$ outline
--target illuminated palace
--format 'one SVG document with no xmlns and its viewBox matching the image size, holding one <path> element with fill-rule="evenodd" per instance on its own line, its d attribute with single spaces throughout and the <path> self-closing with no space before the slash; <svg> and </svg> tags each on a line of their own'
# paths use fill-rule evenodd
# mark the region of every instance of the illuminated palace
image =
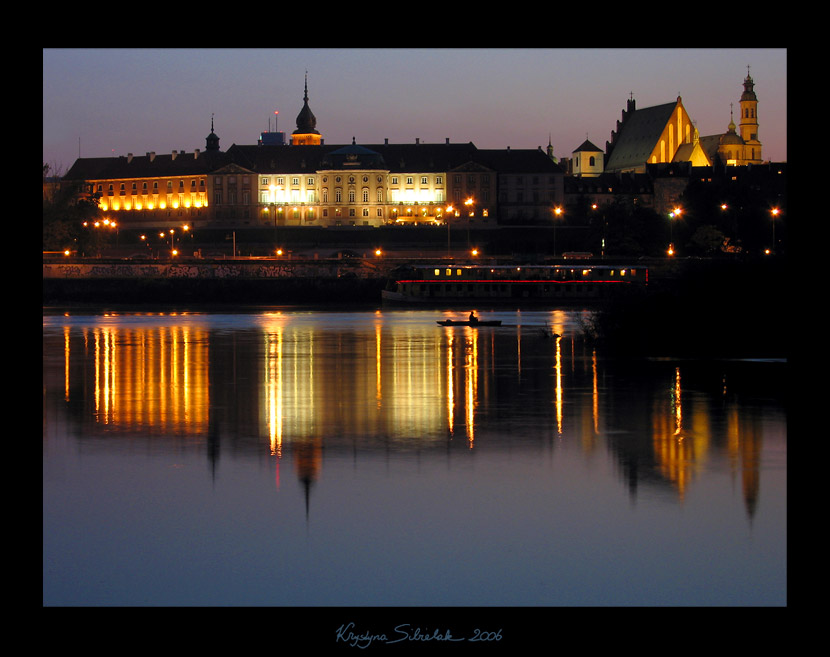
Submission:
<svg viewBox="0 0 830 657">
<path fill-rule="evenodd" d="M 480 150 L 471 143 L 446 143 L 370 144 L 325 145 L 308 101 L 308 87 L 306 82 L 303 106 L 288 145 L 274 133 L 264 133 L 256 145 L 234 145 L 222 152 L 212 122 L 204 150 L 136 156 L 79 159 L 67 173 L 64 180 L 79 183 L 97 199 L 102 211 L 124 228 L 165 227 L 187 223 L 194 227 L 337 226 L 378 226 L 393 223 L 446 223 L 481 228 L 496 226 L 497 219 L 518 221 L 549 217 L 551 205 L 563 202 L 564 172 L 543 149 Z"/>
</svg>

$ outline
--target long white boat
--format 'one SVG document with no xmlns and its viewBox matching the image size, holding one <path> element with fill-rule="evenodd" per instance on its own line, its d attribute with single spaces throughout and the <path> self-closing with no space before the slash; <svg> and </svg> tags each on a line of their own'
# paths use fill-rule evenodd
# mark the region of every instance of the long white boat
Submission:
<svg viewBox="0 0 830 657">
<path fill-rule="evenodd" d="M 443 264 L 413 266 L 398 275 L 382 293 L 383 300 L 391 302 L 417 303 L 500 302 L 504 303 L 523 302 L 588 302 L 644 290 L 648 283 L 648 267 L 568 263 L 561 265 L 452 265 Z"/>
</svg>

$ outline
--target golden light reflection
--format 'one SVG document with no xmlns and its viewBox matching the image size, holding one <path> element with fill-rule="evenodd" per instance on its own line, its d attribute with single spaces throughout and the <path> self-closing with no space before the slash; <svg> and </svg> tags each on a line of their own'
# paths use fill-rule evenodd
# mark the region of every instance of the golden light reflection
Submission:
<svg viewBox="0 0 830 657">
<path fill-rule="evenodd" d="M 63 331 L 64 339 L 64 400 L 69 402 L 70 396 L 70 330 L 69 326 L 65 326 Z"/>
<path fill-rule="evenodd" d="M 563 432 L 563 397 L 562 374 L 562 364 L 561 337 L 555 337 L 555 376 L 556 380 L 555 387 L 555 397 L 556 419 L 557 433 L 560 437 Z"/>
<path fill-rule="evenodd" d="M 596 349 L 592 349 L 591 365 L 592 369 L 592 412 L 593 428 L 595 434 L 599 432 L 599 397 L 598 380 L 597 357 Z"/>
<path fill-rule="evenodd" d="M 474 328 L 465 327 L 465 365 L 464 372 L 466 413 L 465 417 L 466 423 L 466 433 L 469 447 L 473 449 L 475 437 L 475 411 L 478 401 L 478 344 L 479 330 Z"/>
<path fill-rule="evenodd" d="M 601 386 L 603 359 L 570 334 L 553 340 L 538 333 L 539 315 L 522 331 L 460 327 L 436 328 L 432 322 L 391 322 L 380 313 L 356 329 L 314 323 L 289 312 L 264 315 L 261 330 L 248 339 L 218 335 L 188 320 L 181 323 L 148 313 L 147 323 L 113 313 L 89 328 L 76 329 L 67 324 L 44 339 L 44 354 L 52 358 L 52 375 L 45 380 L 53 398 L 80 415 L 92 432 L 110 436 L 134 433 L 170 438 L 191 437 L 200 443 L 221 438 L 227 426 L 253 431 L 260 438 L 256 449 L 277 459 L 276 481 L 279 486 L 279 461 L 289 452 L 310 482 L 319 470 L 321 449 L 329 439 L 391 443 L 420 448 L 428 443 L 442 444 L 457 432 L 463 450 L 511 438 L 503 428 L 522 412 L 530 391 L 543 412 L 542 420 L 522 429 L 524 438 L 577 435 L 582 431 L 586 450 L 603 446 L 600 430 L 604 425 L 644 427 L 650 439 L 647 445 L 618 443 L 647 462 L 652 481 L 655 474 L 683 498 L 707 461 L 722 446 L 750 507 L 757 503 L 761 440 L 764 430 L 760 420 L 745 419 L 724 378 L 717 391 L 717 410 L 699 388 L 690 386 L 685 367 L 660 368 L 660 386 L 618 392 Z M 569 322 L 556 312 L 540 315 L 561 336 Z M 724 414 L 723 443 L 718 441 L 715 409 Z M 211 371 L 228 380 L 213 383 L 211 400 Z"/>
<path fill-rule="evenodd" d="M 448 335 L 446 350 L 446 391 L 448 428 L 450 435 L 454 435 L 454 409 L 455 405 L 454 390 L 454 361 L 453 354 L 454 332 L 449 332 Z"/>
<path fill-rule="evenodd" d="M 207 340 L 201 331 L 185 327 L 139 328 L 103 327 L 83 330 L 83 353 L 92 360 L 92 386 L 93 416 L 94 423 L 128 431 L 137 428 L 198 435 L 206 430 L 208 419 L 208 359 Z M 69 327 L 64 327 L 64 395 L 68 402 L 72 393 L 70 385 L 71 362 L 78 348 Z"/>
<path fill-rule="evenodd" d="M 283 332 L 281 326 L 273 334 L 266 334 L 266 377 L 265 386 L 267 402 L 269 437 L 270 448 L 271 454 L 280 458 L 282 454 L 283 422 L 283 411 L 282 407 L 283 397 L 282 385 L 283 381 L 283 348 Z"/>
<path fill-rule="evenodd" d="M 693 406 L 691 416 L 686 412 L 688 404 L 685 400 L 680 367 L 676 366 L 667 404 L 659 399 L 654 400 L 652 438 L 657 469 L 665 479 L 674 485 L 682 500 L 688 487 L 704 464 L 709 448 L 710 437 L 708 408 L 699 408 L 696 412 Z M 689 422 L 687 416 L 691 417 L 693 421 Z"/>
</svg>

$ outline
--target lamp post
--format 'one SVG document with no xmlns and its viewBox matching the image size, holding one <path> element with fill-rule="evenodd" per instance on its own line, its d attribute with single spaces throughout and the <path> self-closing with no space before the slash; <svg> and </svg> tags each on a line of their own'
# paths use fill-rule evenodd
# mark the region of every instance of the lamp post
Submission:
<svg viewBox="0 0 830 657">
<path fill-rule="evenodd" d="M 775 227 L 776 219 L 780 212 L 779 208 L 776 207 L 771 210 L 772 235 L 772 253 L 774 254 L 776 249 L 775 234 Z"/>
<path fill-rule="evenodd" d="M 464 205 L 468 208 L 467 231 L 467 235 L 468 249 L 470 245 L 470 225 L 475 215 L 474 200 L 471 196 L 465 200 Z"/>
<path fill-rule="evenodd" d="M 674 219 L 680 216 L 683 210 L 679 207 L 675 207 L 669 214 L 670 230 L 670 241 L 667 254 L 672 257 L 675 253 L 673 241 L 673 227 Z"/>
<path fill-rule="evenodd" d="M 457 216 L 457 213 L 452 205 L 451 205 L 446 208 L 446 217 L 445 221 L 447 226 L 447 256 L 448 260 L 451 256 L 450 237 L 450 218 L 454 212 Z"/>
<path fill-rule="evenodd" d="M 561 206 L 555 206 L 553 209 L 553 253 L 554 259 L 556 256 L 556 229 L 557 219 L 559 219 L 563 213 Z"/>
</svg>

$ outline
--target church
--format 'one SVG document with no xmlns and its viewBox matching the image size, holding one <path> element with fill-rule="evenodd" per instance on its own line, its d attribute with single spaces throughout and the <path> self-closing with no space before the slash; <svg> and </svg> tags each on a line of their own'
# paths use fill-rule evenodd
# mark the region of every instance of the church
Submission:
<svg viewBox="0 0 830 657">
<path fill-rule="evenodd" d="M 701 138 L 679 95 L 674 102 L 638 109 L 632 96 L 603 151 L 587 140 L 573 152 L 569 165 L 569 174 L 578 177 L 596 177 L 604 173 L 621 174 L 645 174 L 648 164 L 689 163 L 692 167 L 709 166 L 742 166 L 762 163 L 762 147 L 758 134 L 758 100 L 754 90 L 754 82 L 748 71 L 743 83 L 744 90 L 740 98 L 740 118 L 737 127 L 732 116 L 725 133 Z"/>
</svg>

